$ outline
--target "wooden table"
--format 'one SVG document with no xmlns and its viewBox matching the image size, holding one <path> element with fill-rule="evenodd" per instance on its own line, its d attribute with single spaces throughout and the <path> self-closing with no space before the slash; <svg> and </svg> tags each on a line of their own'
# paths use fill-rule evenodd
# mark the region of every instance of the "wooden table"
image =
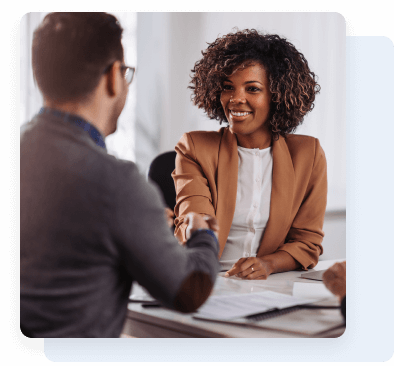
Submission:
<svg viewBox="0 0 394 366">
<path fill-rule="evenodd" d="M 328 331 L 314 335 L 309 335 L 271 329 L 253 328 L 246 326 L 221 323 L 194 319 L 192 314 L 185 314 L 163 308 L 144 308 L 140 303 L 129 303 L 127 317 L 123 332 L 130 336 L 142 338 L 146 337 L 159 338 L 211 337 L 220 338 L 224 337 L 235 338 L 307 338 L 338 337 L 344 333 L 345 329 L 344 324 Z M 229 281 L 229 289 L 238 293 L 247 293 L 268 290 L 292 295 L 294 282 L 307 282 L 312 283 L 316 281 L 299 278 L 304 271 L 291 271 L 272 275 L 266 280 L 245 280 Z M 305 309 L 300 314 L 307 328 L 311 321 L 317 317 L 325 316 L 342 324 L 342 316 L 339 309 L 329 310 Z M 326 269 L 340 259 L 321 261 L 312 271 Z M 327 300 L 329 304 L 338 305 L 336 297 Z M 224 290 L 214 288 L 214 294 Z M 224 272 L 218 275 L 223 276 Z"/>
</svg>

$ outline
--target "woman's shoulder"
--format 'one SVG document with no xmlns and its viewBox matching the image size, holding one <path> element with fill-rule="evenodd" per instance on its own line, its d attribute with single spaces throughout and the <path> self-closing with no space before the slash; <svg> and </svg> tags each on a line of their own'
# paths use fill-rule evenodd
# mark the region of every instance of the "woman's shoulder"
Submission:
<svg viewBox="0 0 394 366">
<path fill-rule="evenodd" d="M 222 128 L 217 131 L 204 131 L 200 130 L 196 131 L 191 131 L 183 134 L 178 144 L 180 143 L 189 145 L 193 144 L 194 148 L 212 148 L 219 147 L 223 134 L 226 128 Z"/>
<path fill-rule="evenodd" d="M 191 131 L 186 134 L 189 134 L 192 139 L 195 140 L 203 142 L 215 142 L 215 141 L 219 142 L 221 139 L 226 129 L 225 127 L 224 127 L 217 131 L 202 131 L 204 130 L 192 131 Z"/>
<path fill-rule="evenodd" d="M 311 136 L 298 134 L 288 134 L 285 139 L 287 143 L 307 143 L 314 144 L 317 139 L 317 138 Z"/>
<path fill-rule="evenodd" d="M 293 152 L 300 151 L 314 151 L 318 148 L 321 148 L 319 140 L 316 138 L 311 136 L 295 134 L 290 134 L 286 136 L 285 140 L 288 147 L 290 151 L 295 151 Z"/>
<path fill-rule="evenodd" d="M 324 152 L 322 148 L 318 139 L 311 136 L 294 134 L 290 134 L 284 139 L 294 162 L 296 160 L 301 159 L 306 162 L 309 158 L 313 162 L 318 156 L 325 156 Z"/>
</svg>

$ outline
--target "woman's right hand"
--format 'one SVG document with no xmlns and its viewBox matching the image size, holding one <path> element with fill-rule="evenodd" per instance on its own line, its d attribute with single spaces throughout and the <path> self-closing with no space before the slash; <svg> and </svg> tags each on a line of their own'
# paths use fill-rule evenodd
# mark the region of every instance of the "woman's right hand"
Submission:
<svg viewBox="0 0 394 366">
<path fill-rule="evenodd" d="M 216 238 L 218 238 L 218 232 L 219 228 L 218 224 L 217 219 L 209 215 L 202 215 L 197 213 L 191 212 L 186 215 L 184 221 L 187 225 L 186 234 L 186 239 L 189 240 L 193 232 L 199 229 L 208 229 L 212 230 L 215 234 Z"/>
</svg>

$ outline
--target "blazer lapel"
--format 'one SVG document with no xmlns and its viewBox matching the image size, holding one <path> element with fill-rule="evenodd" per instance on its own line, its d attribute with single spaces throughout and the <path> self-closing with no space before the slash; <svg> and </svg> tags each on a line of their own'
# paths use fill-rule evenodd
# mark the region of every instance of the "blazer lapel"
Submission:
<svg viewBox="0 0 394 366">
<path fill-rule="evenodd" d="M 293 201 L 295 180 L 294 169 L 290 153 L 284 138 L 281 135 L 278 140 L 274 141 L 272 145 L 273 163 L 272 186 L 269 218 L 257 255 L 259 257 L 269 254 L 274 252 L 284 240 L 288 232 Z"/>
<path fill-rule="evenodd" d="M 218 195 L 217 202 L 216 215 L 219 225 L 219 243 L 220 247 L 219 254 L 219 258 L 221 257 L 231 226 L 235 210 L 237 190 L 238 164 L 238 159 L 237 140 L 235 135 L 226 128 L 223 133 L 221 144 L 219 148 L 217 182 L 217 189 Z"/>
</svg>

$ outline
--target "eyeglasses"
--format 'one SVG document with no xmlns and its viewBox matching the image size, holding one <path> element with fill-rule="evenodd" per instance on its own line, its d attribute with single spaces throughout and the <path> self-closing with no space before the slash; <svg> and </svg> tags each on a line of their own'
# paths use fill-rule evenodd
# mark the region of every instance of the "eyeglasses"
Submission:
<svg viewBox="0 0 394 366">
<path fill-rule="evenodd" d="M 133 80 L 136 69 L 135 67 L 125 66 L 127 65 L 122 65 L 121 67 L 122 73 L 124 70 L 124 77 L 127 83 L 127 84 L 131 84 L 131 83 Z M 107 66 L 103 72 L 103 74 L 107 73 L 109 71 L 113 64 L 111 64 Z"/>
<path fill-rule="evenodd" d="M 135 72 L 135 67 L 125 66 L 127 65 L 122 65 L 121 68 L 123 70 L 125 70 L 124 77 L 127 83 L 127 84 L 131 84 L 131 83 L 133 80 Z"/>
</svg>

